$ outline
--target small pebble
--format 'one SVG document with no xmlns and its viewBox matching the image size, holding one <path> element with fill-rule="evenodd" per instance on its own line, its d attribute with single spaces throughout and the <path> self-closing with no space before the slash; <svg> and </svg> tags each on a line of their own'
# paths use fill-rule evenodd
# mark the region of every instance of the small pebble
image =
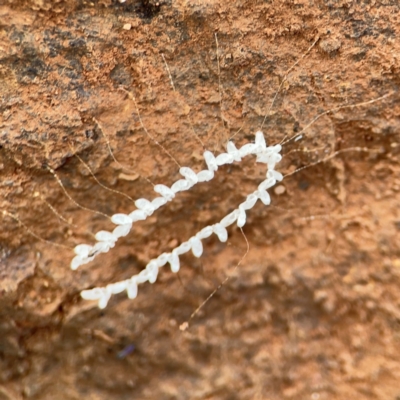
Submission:
<svg viewBox="0 0 400 400">
<path fill-rule="evenodd" d="M 277 195 L 281 195 L 285 193 L 286 191 L 286 190 L 285 186 L 281 185 L 279 185 L 274 188 L 274 193 Z"/>
<path fill-rule="evenodd" d="M 131 24 L 127 23 L 128 24 L 124 24 L 123 27 L 124 30 L 130 30 L 132 26 Z"/>
<path fill-rule="evenodd" d="M 319 45 L 320 48 L 325 52 L 329 54 L 330 53 L 332 53 L 340 49 L 341 45 L 341 43 L 339 40 L 335 39 L 325 39 L 327 40 L 322 40 Z"/>
<path fill-rule="evenodd" d="M 186 322 L 182 323 L 179 327 L 179 328 L 181 331 L 185 331 L 187 330 L 189 326 L 188 322 Z"/>
</svg>

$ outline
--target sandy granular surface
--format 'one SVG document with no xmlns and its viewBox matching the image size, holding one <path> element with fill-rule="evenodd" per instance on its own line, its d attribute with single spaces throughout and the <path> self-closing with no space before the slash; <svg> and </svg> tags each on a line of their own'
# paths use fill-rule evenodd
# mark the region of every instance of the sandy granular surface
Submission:
<svg viewBox="0 0 400 400">
<path fill-rule="evenodd" d="M 400 356 L 400 211 L 399 4 L 395 1 L 373 1 L 359 5 L 349 1 L 172 1 L 96 1 L 2 0 L 0 7 L 0 196 L 2 216 L 0 238 L 0 399 L 314 399 L 400 399 Z M 94 243 L 93 232 L 114 227 L 104 215 L 135 210 L 131 198 L 154 198 L 152 183 L 171 184 L 179 178 L 178 164 L 202 170 L 204 148 L 220 153 L 229 137 L 239 146 L 250 141 L 261 125 L 269 144 L 276 144 L 304 130 L 301 140 L 286 143 L 278 169 L 288 176 L 271 192 L 272 206 L 255 205 L 243 230 L 250 248 L 245 258 L 247 243 L 239 229 L 230 227 L 228 243 L 221 243 L 214 237 L 204 241 L 204 255 L 200 259 L 184 255 L 178 276 L 163 268 L 156 283 L 140 285 L 138 298 L 131 302 L 123 293 L 113 297 L 105 311 L 79 297 L 80 290 L 125 279 L 139 272 L 150 259 L 177 246 L 205 226 L 217 222 L 239 204 L 263 179 L 265 170 L 251 158 L 219 169 L 214 180 L 177 195 L 176 199 L 139 224 L 109 252 L 74 272 L 68 266 L 78 243 Z M 232 276 L 181 332 L 178 328 L 227 276 Z M 272 110 L 268 110 L 279 88 Z"/>
</svg>

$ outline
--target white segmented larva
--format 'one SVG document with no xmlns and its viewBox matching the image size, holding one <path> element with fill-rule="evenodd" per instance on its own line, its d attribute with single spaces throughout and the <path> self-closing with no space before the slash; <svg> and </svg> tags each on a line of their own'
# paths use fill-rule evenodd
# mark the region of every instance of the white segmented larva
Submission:
<svg viewBox="0 0 400 400">
<path fill-rule="evenodd" d="M 197 233 L 196 236 L 201 240 L 207 238 L 211 236 L 213 232 L 213 228 L 211 226 L 207 226 Z"/>
<path fill-rule="evenodd" d="M 201 240 L 196 236 L 194 236 L 188 240 L 191 245 L 192 252 L 194 256 L 198 258 L 201 257 L 201 256 L 203 252 L 203 246 Z"/>
<path fill-rule="evenodd" d="M 214 172 L 218 170 L 218 165 L 217 165 L 215 156 L 209 151 L 205 151 L 203 155 L 209 171 Z"/>
<path fill-rule="evenodd" d="M 264 205 L 270 205 L 271 199 L 267 190 L 283 179 L 282 174 L 274 169 L 276 163 L 281 160 L 281 145 L 267 147 L 263 133 L 259 130 L 255 136 L 255 143 L 247 143 L 238 150 L 232 141 L 227 142 L 227 153 L 223 153 L 215 157 L 211 151 L 204 151 L 204 159 L 208 168 L 197 173 L 188 167 L 181 167 L 179 171 L 184 178 L 177 181 L 170 187 L 160 184 L 154 186 L 154 191 L 162 196 L 149 200 L 142 198 L 135 201 L 137 209 L 128 214 L 118 213 L 111 216 L 111 221 L 118 226 L 111 232 L 100 230 L 95 236 L 97 243 L 93 246 L 86 244 L 77 245 L 74 250 L 76 255 L 71 262 L 71 269 L 75 270 L 81 266 L 93 260 L 98 254 L 108 252 L 119 238 L 125 236 L 131 231 L 133 223 L 147 218 L 156 210 L 175 198 L 176 193 L 187 190 L 200 182 L 206 182 L 212 179 L 219 166 L 239 161 L 244 157 L 253 153 L 257 157 L 256 161 L 267 165 L 266 179 L 260 183 L 257 190 L 247 196 L 245 201 L 241 203 L 239 207 L 224 217 L 220 222 L 202 229 L 187 241 L 182 243 L 170 253 L 163 253 L 157 258 L 149 262 L 144 270 L 127 280 L 108 285 L 106 288 L 98 288 L 82 291 L 82 298 L 89 300 L 97 300 L 100 308 L 105 308 L 112 294 L 116 294 L 126 290 L 129 298 L 136 298 L 139 284 L 146 282 L 154 283 L 158 276 L 158 269 L 169 263 L 172 272 L 177 273 L 180 268 L 179 256 L 192 250 L 194 257 L 200 257 L 203 253 L 203 246 L 202 241 L 215 233 L 221 242 L 226 242 L 228 238 L 228 233 L 226 228 L 234 223 L 241 229 L 246 223 L 246 211 L 252 209 L 259 198 Z"/>
<path fill-rule="evenodd" d="M 163 266 L 169 261 L 171 254 L 169 253 L 163 253 L 156 259 L 158 267 L 162 267 Z"/>
<path fill-rule="evenodd" d="M 177 192 L 184 191 L 190 189 L 193 185 L 189 184 L 191 183 L 185 179 L 180 179 L 182 180 L 179 180 L 172 185 L 171 190 L 175 193 L 179 193 Z"/>
<path fill-rule="evenodd" d="M 115 228 L 112 233 L 117 239 L 125 236 L 130 232 L 132 227 L 132 223 L 129 224 L 121 225 L 120 225 Z"/>
<path fill-rule="evenodd" d="M 152 204 L 149 200 L 142 198 L 135 201 L 135 204 L 138 209 L 141 210 L 148 216 L 152 215 L 154 211 L 154 208 Z"/>
<path fill-rule="evenodd" d="M 118 213 L 120 214 L 115 214 L 111 217 L 111 221 L 115 224 L 117 225 L 121 225 L 132 224 L 132 220 L 129 216 L 129 215 Z"/>
<path fill-rule="evenodd" d="M 137 297 L 138 289 L 138 285 L 136 277 L 132 277 L 132 278 L 126 281 L 126 286 L 127 294 L 129 299 L 134 299 Z"/>
<path fill-rule="evenodd" d="M 81 297 L 86 300 L 98 300 L 102 297 L 103 297 L 105 292 L 105 288 L 96 288 L 89 290 L 85 290 L 81 292 Z"/>
<path fill-rule="evenodd" d="M 252 208 L 254 206 L 258 199 L 257 195 L 255 193 L 251 193 L 253 194 L 248 195 L 245 202 L 244 202 L 239 205 L 239 209 L 248 210 Z"/>
<path fill-rule="evenodd" d="M 77 246 L 74 249 L 75 254 L 82 257 L 86 257 L 89 255 L 90 251 L 92 248 L 92 246 L 85 244 L 81 244 Z"/>
<path fill-rule="evenodd" d="M 240 162 L 241 160 L 240 152 L 239 151 L 236 147 L 233 142 L 229 141 L 227 144 L 227 148 L 228 154 L 233 155 L 231 156 L 235 159 L 233 160 L 236 161 Z"/>
<path fill-rule="evenodd" d="M 273 177 L 269 177 L 259 184 L 258 189 L 258 190 L 263 191 L 268 189 L 272 187 L 275 183 L 275 179 Z"/>
<path fill-rule="evenodd" d="M 198 177 L 197 175 L 191 168 L 187 167 L 181 167 L 179 171 L 181 175 L 185 177 L 186 180 L 194 185 L 194 184 L 198 183 Z"/>
<path fill-rule="evenodd" d="M 245 225 L 246 221 L 246 213 L 244 209 L 239 208 L 239 212 L 237 220 L 237 225 L 240 229 L 241 228 Z"/>
<path fill-rule="evenodd" d="M 258 145 L 253 144 L 252 142 L 241 147 L 239 151 L 239 154 L 243 157 L 251 154 L 256 150 L 257 146 Z"/>
<path fill-rule="evenodd" d="M 142 220 L 145 220 L 147 217 L 146 213 L 142 210 L 138 209 L 129 214 L 129 216 L 132 220 L 134 222 Z"/>
<path fill-rule="evenodd" d="M 280 172 L 273 170 L 268 170 L 268 174 L 272 177 L 277 181 L 281 181 L 283 180 L 283 176 Z"/>
<path fill-rule="evenodd" d="M 137 276 L 136 274 L 136 280 L 138 284 L 143 283 L 144 283 L 149 280 L 149 271 L 147 269 L 143 269 Z"/>
<path fill-rule="evenodd" d="M 234 157 L 230 154 L 226 153 L 222 153 L 216 157 L 216 162 L 218 166 L 222 166 L 223 165 L 232 163 L 234 161 Z"/>
<path fill-rule="evenodd" d="M 103 242 L 115 242 L 115 238 L 113 234 L 107 231 L 98 231 L 95 236 L 96 240 Z"/>
<path fill-rule="evenodd" d="M 204 171 L 201 171 L 197 174 L 199 183 L 200 182 L 204 182 L 209 181 L 214 177 L 214 172 L 212 171 L 206 170 L 202 170 Z"/>
<path fill-rule="evenodd" d="M 126 290 L 127 286 L 126 281 L 120 281 L 120 282 L 109 284 L 106 288 L 113 294 L 117 294 L 121 293 Z"/>
<path fill-rule="evenodd" d="M 220 224 L 225 228 L 229 226 L 234 223 L 237 219 L 238 215 L 238 210 L 235 210 L 222 219 Z"/>
<path fill-rule="evenodd" d="M 158 268 L 159 270 L 158 264 L 156 260 L 152 260 L 147 264 L 146 269 L 148 272 L 148 277 L 149 283 L 153 284 L 156 280 L 158 275 Z"/>
<path fill-rule="evenodd" d="M 255 135 L 255 144 L 260 147 L 261 152 L 262 151 L 266 149 L 266 143 L 265 138 L 263 132 L 259 131 L 257 131 Z"/>
<path fill-rule="evenodd" d="M 97 242 L 93 247 L 90 254 L 89 255 L 90 257 L 94 256 L 93 257 L 100 253 L 105 252 L 107 252 L 109 249 L 109 244 L 108 246 L 107 242 Z"/>
<path fill-rule="evenodd" d="M 221 242 L 226 242 L 228 237 L 228 234 L 226 228 L 220 223 L 218 223 L 212 226 L 213 230 L 213 231 L 218 237 Z"/>
<path fill-rule="evenodd" d="M 191 243 L 187 241 L 187 242 L 180 243 L 182 244 L 176 248 L 175 251 L 177 255 L 181 255 L 187 253 L 191 248 Z"/>
<path fill-rule="evenodd" d="M 87 262 L 89 262 L 87 257 L 84 257 L 80 255 L 76 255 L 72 260 L 70 266 L 71 270 L 77 270 L 79 267 Z"/>
<path fill-rule="evenodd" d="M 168 202 L 166 198 L 162 197 L 158 197 L 154 199 L 153 198 L 152 202 L 151 202 L 154 209 L 155 210 L 156 210 L 164 205 Z"/>
<path fill-rule="evenodd" d="M 259 198 L 263 203 L 263 204 L 267 206 L 270 205 L 271 201 L 271 199 L 269 193 L 265 190 L 259 190 L 258 189 L 257 194 Z"/>
<path fill-rule="evenodd" d="M 166 186 L 161 184 L 158 184 L 154 186 L 154 191 L 157 193 L 161 194 L 167 201 L 171 201 L 175 196 L 175 194 L 170 188 Z"/>
<path fill-rule="evenodd" d="M 171 254 L 170 263 L 171 272 L 176 273 L 180 270 L 180 264 L 179 257 L 176 251 L 177 250 L 173 250 Z"/>
<path fill-rule="evenodd" d="M 176 273 L 180 270 L 180 261 L 178 253 L 177 254 L 176 249 L 175 249 L 171 251 L 171 256 L 169 260 L 169 261 L 171 272 Z"/>
</svg>

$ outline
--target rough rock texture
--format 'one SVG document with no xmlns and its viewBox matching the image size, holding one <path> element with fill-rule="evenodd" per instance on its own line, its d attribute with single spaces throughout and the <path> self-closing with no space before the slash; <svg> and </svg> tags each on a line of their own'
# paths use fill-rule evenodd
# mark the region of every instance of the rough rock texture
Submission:
<svg viewBox="0 0 400 400">
<path fill-rule="evenodd" d="M 346 0 L 240 1 L 188 0 L 96 1 L 4 0 L 0 2 L 0 198 L 2 214 L 0 237 L 0 399 L 324 399 L 399 399 L 400 357 L 400 205 L 399 6 L 397 0 L 355 2 Z M 131 301 L 123 294 L 113 297 L 105 311 L 79 297 L 80 290 L 126 278 L 140 271 L 151 258 L 178 245 L 206 225 L 214 223 L 238 205 L 259 183 L 265 171 L 251 159 L 219 170 L 214 180 L 181 194 L 119 242 L 113 250 L 75 272 L 68 269 L 75 244 L 94 242 L 92 233 L 113 227 L 107 218 L 88 209 L 109 215 L 136 209 L 129 197 L 105 189 L 92 178 L 86 164 L 103 185 L 136 199 L 154 197 L 151 182 L 170 184 L 179 178 L 177 163 L 199 170 L 203 166 L 202 147 L 220 152 L 230 136 L 238 145 L 251 141 L 268 113 L 263 129 L 270 143 L 277 143 L 307 128 L 301 140 L 285 144 L 279 169 L 286 174 L 307 167 L 289 176 L 272 193 L 272 207 L 256 206 L 250 213 L 244 231 L 251 249 L 239 267 L 234 269 L 247 250 L 241 230 L 231 229 L 228 244 L 207 239 L 203 258 L 184 257 L 179 277 L 163 268 L 155 285 L 141 285 L 138 299 Z M 233 276 L 194 317 L 185 333 L 178 328 L 228 275 Z M 175 86 L 173 91 L 163 54 Z M 53 168 L 64 188 L 49 171 Z M 280 84 L 274 106 L 268 111 Z M 149 136 L 162 143 L 163 151 Z M 109 145 L 118 161 L 110 156 Z"/>
</svg>

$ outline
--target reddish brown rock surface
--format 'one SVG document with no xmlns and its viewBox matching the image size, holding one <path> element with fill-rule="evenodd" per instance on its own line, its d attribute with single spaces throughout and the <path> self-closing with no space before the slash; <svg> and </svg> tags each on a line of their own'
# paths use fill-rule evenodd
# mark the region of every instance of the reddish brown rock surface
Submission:
<svg viewBox="0 0 400 400">
<path fill-rule="evenodd" d="M 400 399 L 400 354 L 400 204 L 399 7 L 397 1 L 373 1 L 360 6 L 351 1 L 158 1 L 60 1 L 40 0 L 20 1 L 2 0 L 0 7 L 0 182 L 2 218 L 0 236 L 0 399 L 369 399 Z M 203 165 L 201 140 L 207 149 L 220 152 L 229 136 L 239 145 L 254 139 L 280 83 L 284 82 L 263 128 L 269 143 L 276 143 L 301 131 L 321 112 L 386 96 L 384 100 L 325 113 L 304 132 L 302 140 L 285 144 L 279 169 L 286 174 L 304 166 L 310 167 L 287 177 L 272 194 L 272 207 L 256 206 L 250 213 L 244 230 L 251 249 L 241 265 L 234 269 L 246 251 L 246 242 L 238 229 L 231 229 L 227 245 L 209 238 L 203 258 L 183 257 L 180 277 L 164 269 L 155 285 L 141 285 L 138 298 L 130 302 L 123 293 L 114 297 L 104 312 L 79 297 L 80 290 L 126 278 L 142 270 L 148 260 L 184 241 L 204 226 L 218 221 L 255 189 L 265 171 L 251 159 L 220 169 L 214 180 L 183 193 L 144 222 L 107 254 L 73 273 L 69 268 L 75 244 L 93 242 L 92 232 L 113 227 L 108 219 L 80 208 L 67 197 L 48 168 L 54 168 L 65 189 L 78 204 L 109 215 L 136 209 L 128 198 L 98 186 L 76 154 L 88 165 L 102 184 L 135 198 L 154 196 L 150 181 L 169 185 L 179 177 L 176 163 L 150 139 L 142 128 L 135 104 L 122 88 L 134 95 L 146 130 L 181 164 L 199 170 Z M 201 310 L 184 333 L 178 330 L 200 303 L 230 274 L 234 275 Z M 169 66 L 176 91 L 172 89 L 162 53 Z M 114 161 L 108 149 L 107 140 L 121 165 Z M 339 151 L 330 160 L 314 164 Z M 303 57 L 316 38 L 318 43 Z"/>
</svg>

